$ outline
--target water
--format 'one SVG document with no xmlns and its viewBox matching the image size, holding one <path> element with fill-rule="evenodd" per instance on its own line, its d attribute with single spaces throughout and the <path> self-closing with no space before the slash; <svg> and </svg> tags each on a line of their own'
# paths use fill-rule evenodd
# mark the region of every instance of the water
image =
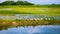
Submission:
<svg viewBox="0 0 60 34">
<path fill-rule="evenodd" d="M 12 20 L 17 19 L 24 19 L 35 18 L 44 18 L 42 19 L 48 18 L 53 19 L 60 20 L 60 16 L 53 16 L 43 15 L 43 16 L 39 14 L 16 14 L 13 16 L 8 16 L 0 15 L 0 18 L 9 20 L 10 19 L 14 19 Z"/>
<path fill-rule="evenodd" d="M 6 30 L 2 30 L 1 29 L 0 34 L 60 34 L 60 25 L 52 25 L 46 26 L 48 25 L 44 25 L 42 26 L 37 26 L 33 27 L 33 26 L 24 27 L 20 26 L 22 27 L 19 27 L 15 28 L 17 27 L 9 28 Z"/>
</svg>

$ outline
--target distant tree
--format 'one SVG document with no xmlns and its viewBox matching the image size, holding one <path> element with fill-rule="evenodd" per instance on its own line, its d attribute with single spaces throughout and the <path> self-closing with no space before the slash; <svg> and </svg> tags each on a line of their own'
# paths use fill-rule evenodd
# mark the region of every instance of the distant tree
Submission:
<svg viewBox="0 0 60 34">
<path fill-rule="evenodd" d="M 25 2 L 24 0 L 23 5 L 35 5 L 32 3 L 30 3 L 26 1 Z"/>
<path fill-rule="evenodd" d="M 25 1 L 17 0 L 19 1 L 15 2 L 12 0 L 7 0 L 4 2 L 0 3 L 0 5 L 33 5 L 35 4 Z"/>
<path fill-rule="evenodd" d="M 23 3 L 23 1 L 18 1 L 17 0 L 16 5 L 22 5 Z"/>
<path fill-rule="evenodd" d="M 56 5 L 54 2 L 52 5 Z"/>
<path fill-rule="evenodd" d="M 17 1 L 17 3 L 16 1 L 17 5 L 35 5 L 32 3 L 30 3 L 26 1 Z"/>
<path fill-rule="evenodd" d="M 17 4 L 13 1 L 6 1 L 1 4 L 5 5 L 15 5 Z"/>
<path fill-rule="evenodd" d="M 1 2 L 0 4 L 1 6 Z"/>
</svg>

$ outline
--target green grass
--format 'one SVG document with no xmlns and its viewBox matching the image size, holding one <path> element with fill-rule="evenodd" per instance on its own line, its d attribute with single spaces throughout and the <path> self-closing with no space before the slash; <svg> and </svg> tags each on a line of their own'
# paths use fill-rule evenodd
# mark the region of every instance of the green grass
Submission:
<svg viewBox="0 0 60 34">
<path fill-rule="evenodd" d="M 60 15 L 60 7 L 45 7 L 43 6 L 44 7 L 39 6 L 41 7 L 37 6 L 39 7 L 35 6 L 0 6 L 0 10 L 0 14 L 34 14 L 47 15 Z M 6 9 L 7 7 L 8 9 L 11 8 L 13 10 L 1 10 L 2 9 Z"/>
</svg>

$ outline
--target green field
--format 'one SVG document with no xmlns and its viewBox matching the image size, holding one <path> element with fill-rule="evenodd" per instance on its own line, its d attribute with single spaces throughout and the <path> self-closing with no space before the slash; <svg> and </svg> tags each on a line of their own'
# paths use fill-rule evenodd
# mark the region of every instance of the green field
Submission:
<svg viewBox="0 0 60 34">
<path fill-rule="evenodd" d="M 47 15 L 60 15 L 60 7 L 46 7 L 42 6 L 44 7 L 38 6 L 0 6 L 0 14 L 34 14 Z"/>
</svg>

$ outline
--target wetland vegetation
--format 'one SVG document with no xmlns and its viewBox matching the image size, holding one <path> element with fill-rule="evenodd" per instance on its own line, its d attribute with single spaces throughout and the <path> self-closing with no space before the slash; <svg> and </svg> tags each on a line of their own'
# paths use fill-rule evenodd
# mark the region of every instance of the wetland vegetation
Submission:
<svg viewBox="0 0 60 34">
<path fill-rule="evenodd" d="M 26 27 L 24 26 L 35 26 L 48 25 L 60 25 L 60 4 L 56 4 L 46 5 L 36 5 L 32 3 L 30 3 L 26 1 L 22 2 L 24 1 L 19 1 L 15 2 L 11 1 L 6 1 L 1 3 L 0 4 L 0 30 L 6 29 L 14 27 L 22 26 Z M 1 33 L 1 32 L 0 31 L 0 33 Z"/>
</svg>

